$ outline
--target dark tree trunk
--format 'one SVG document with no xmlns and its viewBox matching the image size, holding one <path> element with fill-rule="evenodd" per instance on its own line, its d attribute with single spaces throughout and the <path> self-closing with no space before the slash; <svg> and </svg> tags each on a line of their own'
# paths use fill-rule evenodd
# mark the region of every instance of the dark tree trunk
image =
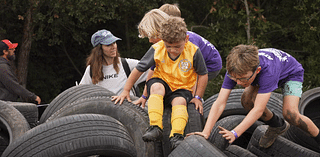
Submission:
<svg viewBox="0 0 320 157">
<path fill-rule="evenodd" d="M 31 48 L 32 40 L 33 25 L 32 18 L 32 12 L 34 8 L 33 5 L 34 0 L 30 0 L 30 7 L 27 12 L 25 16 L 25 20 L 23 34 L 24 32 L 23 37 L 19 53 L 18 58 L 17 77 L 21 85 L 25 86 L 26 88 L 28 70 L 28 66 L 29 56 Z"/>
<path fill-rule="evenodd" d="M 131 54 L 130 52 L 131 52 L 130 38 L 129 27 L 128 15 L 126 12 L 125 19 L 125 30 L 126 34 L 125 32 L 126 36 L 126 44 L 128 53 Z"/>
</svg>

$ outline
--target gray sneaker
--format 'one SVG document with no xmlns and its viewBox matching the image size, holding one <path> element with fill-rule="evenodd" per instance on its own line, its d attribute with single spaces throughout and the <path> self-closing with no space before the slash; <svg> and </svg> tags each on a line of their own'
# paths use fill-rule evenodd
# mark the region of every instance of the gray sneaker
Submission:
<svg viewBox="0 0 320 157">
<path fill-rule="evenodd" d="M 267 148 L 271 146 L 274 142 L 277 137 L 289 129 L 290 125 L 287 121 L 285 121 L 285 125 L 286 125 L 284 129 L 281 129 L 284 127 L 272 127 L 268 126 L 268 128 L 265 133 L 260 139 L 259 144 L 260 147 Z"/>
</svg>

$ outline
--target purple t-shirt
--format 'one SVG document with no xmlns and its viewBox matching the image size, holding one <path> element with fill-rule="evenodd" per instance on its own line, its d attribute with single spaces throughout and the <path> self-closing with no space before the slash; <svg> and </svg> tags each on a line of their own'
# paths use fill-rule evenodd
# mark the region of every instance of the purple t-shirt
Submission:
<svg viewBox="0 0 320 157">
<path fill-rule="evenodd" d="M 265 49 L 259 49 L 259 57 L 261 69 L 260 73 L 256 77 L 254 81 L 253 81 L 251 85 L 255 86 L 259 85 L 259 89 L 258 93 L 268 93 L 273 91 L 279 87 L 281 87 L 285 82 L 290 81 L 296 81 L 303 82 L 303 78 L 304 70 L 302 66 L 295 58 L 283 51 L 272 48 L 267 48 Z M 236 85 L 236 81 L 231 80 L 226 74 L 224 80 L 222 87 L 226 89 L 232 89 Z"/>
<path fill-rule="evenodd" d="M 206 64 L 208 72 L 211 72 L 220 70 L 222 67 L 222 60 L 220 55 L 218 51 L 215 47 L 214 45 L 204 38 L 197 34 L 193 32 L 189 31 L 187 31 L 187 35 L 189 35 L 189 41 L 198 46 L 202 54 Z"/>
</svg>

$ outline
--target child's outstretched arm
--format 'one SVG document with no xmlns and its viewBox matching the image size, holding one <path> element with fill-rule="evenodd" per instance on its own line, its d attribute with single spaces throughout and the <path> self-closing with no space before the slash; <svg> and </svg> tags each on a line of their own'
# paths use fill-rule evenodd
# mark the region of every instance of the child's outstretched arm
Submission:
<svg viewBox="0 0 320 157">
<path fill-rule="evenodd" d="M 146 102 L 148 98 L 147 87 L 147 85 L 145 85 L 143 92 L 143 96 L 147 98 L 145 99 L 146 98 L 141 97 L 136 101 L 133 103 L 136 105 L 141 105 L 142 108 L 145 108 Z M 146 82 L 148 82 L 148 80 L 150 80 L 154 72 L 153 69 L 150 69 L 147 76 Z"/>
<path fill-rule="evenodd" d="M 129 77 L 126 82 L 123 92 L 118 96 L 114 96 L 112 97 L 112 101 L 116 100 L 115 101 L 115 105 L 116 104 L 120 101 L 120 106 L 126 97 L 127 100 L 128 99 L 129 102 L 131 102 L 130 95 L 129 97 L 130 91 L 130 90 L 134 85 L 134 84 L 144 72 L 148 70 L 152 65 L 155 65 L 154 58 L 154 48 L 151 46 L 150 48 L 137 65 L 132 71 L 129 76 Z"/>
<path fill-rule="evenodd" d="M 218 96 L 217 100 L 213 103 L 207 119 L 207 121 L 203 131 L 201 132 L 196 132 L 187 134 L 187 136 L 194 135 L 192 134 L 197 134 L 202 136 L 207 139 L 210 135 L 212 129 L 215 124 L 224 110 L 225 107 L 229 96 L 231 92 L 231 89 L 227 89 L 221 88 L 221 89 Z"/>
<path fill-rule="evenodd" d="M 208 78 L 208 74 L 204 74 L 206 75 L 198 75 L 197 87 L 195 93 L 195 97 L 197 97 L 197 98 L 193 98 L 190 102 L 194 103 L 196 108 L 199 112 L 199 113 L 203 114 L 203 106 L 202 101 L 198 99 L 198 98 L 202 98 L 204 94 L 206 86 L 207 86 Z"/>
<path fill-rule="evenodd" d="M 122 93 L 118 96 L 112 96 L 112 101 L 116 101 L 115 102 L 116 105 L 119 101 L 120 106 L 124 100 L 125 99 L 126 99 L 130 102 L 131 102 L 130 95 L 130 90 L 133 86 L 134 84 L 142 74 L 143 72 L 138 71 L 135 67 L 134 69 L 130 74 L 128 79 L 127 80 Z"/>
<path fill-rule="evenodd" d="M 223 137 L 229 141 L 229 143 L 232 143 L 236 139 L 235 134 L 239 137 L 262 116 L 263 113 L 266 109 L 267 101 L 268 103 L 271 93 L 265 93 L 263 94 L 257 94 L 257 96 L 254 103 L 254 106 L 249 112 L 240 124 L 233 129 L 233 131 L 236 133 L 232 133 L 231 131 L 224 129 L 219 129 L 222 131 L 218 132 L 223 135 Z"/>
</svg>

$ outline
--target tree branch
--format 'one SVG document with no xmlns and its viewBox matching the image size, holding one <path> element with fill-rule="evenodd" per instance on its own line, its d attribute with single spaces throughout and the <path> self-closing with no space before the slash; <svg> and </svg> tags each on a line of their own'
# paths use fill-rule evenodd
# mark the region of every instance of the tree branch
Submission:
<svg viewBox="0 0 320 157">
<path fill-rule="evenodd" d="M 250 15 L 249 17 L 250 13 L 248 5 L 247 0 L 242 1 L 244 2 L 246 10 L 247 18 L 247 25 L 246 29 L 247 37 L 247 42 L 249 45 L 250 41 Z"/>
<path fill-rule="evenodd" d="M 307 22 L 310 27 L 312 27 L 310 24 L 311 20 L 313 20 L 316 16 L 317 18 L 317 16 L 320 12 L 320 8 L 319 10 L 315 15 L 311 16 L 308 22 Z"/>
<path fill-rule="evenodd" d="M 77 71 L 80 76 L 82 76 L 82 74 L 74 63 L 70 56 L 69 55 L 64 45 L 65 44 L 62 44 L 62 48 L 67 57 L 73 66 L 76 71 Z"/>
</svg>

